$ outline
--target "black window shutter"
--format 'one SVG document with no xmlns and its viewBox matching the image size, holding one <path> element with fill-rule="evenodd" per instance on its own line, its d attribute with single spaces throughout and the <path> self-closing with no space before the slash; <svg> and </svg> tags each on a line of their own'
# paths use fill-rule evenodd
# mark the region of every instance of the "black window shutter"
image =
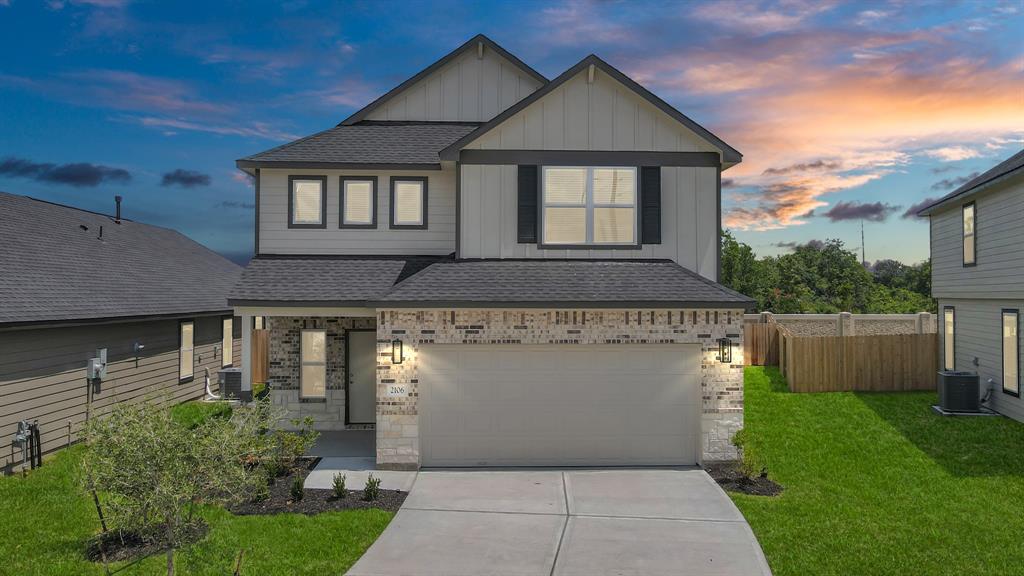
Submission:
<svg viewBox="0 0 1024 576">
<path fill-rule="evenodd" d="M 517 224 L 518 236 L 518 243 L 536 243 L 538 238 L 537 231 L 538 201 L 539 192 L 538 187 L 538 165 L 519 165 L 518 170 L 518 220 Z"/>
<path fill-rule="evenodd" d="M 641 210 L 641 244 L 661 244 L 661 167 L 641 167 L 641 184 L 640 188 Z"/>
</svg>

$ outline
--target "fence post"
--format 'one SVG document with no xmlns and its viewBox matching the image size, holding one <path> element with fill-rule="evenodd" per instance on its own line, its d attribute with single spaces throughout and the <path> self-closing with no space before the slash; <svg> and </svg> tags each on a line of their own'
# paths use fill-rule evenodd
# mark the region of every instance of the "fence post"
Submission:
<svg viewBox="0 0 1024 576">
<path fill-rule="evenodd" d="M 850 312 L 841 312 L 838 316 L 837 322 L 838 328 L 838 336 L 855 336 L 855 326 L 853 317 Z"/>
<path fill-rule="evenodd" d="M 916 324 L 916 333 L 921 334 L 932 333 L 930 327 L 934 325 L 934 321 L 931 314 L 927 312 L 921 312 L 917 315 Z"/>
</svg>

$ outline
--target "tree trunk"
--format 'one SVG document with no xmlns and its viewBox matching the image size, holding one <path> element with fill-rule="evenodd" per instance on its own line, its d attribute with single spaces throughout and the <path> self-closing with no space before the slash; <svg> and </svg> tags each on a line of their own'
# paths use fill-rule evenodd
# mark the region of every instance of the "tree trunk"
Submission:
<svg viewBox="0 0 1024 576">
<path fill-rule="evenodd" d="M 174 548 L 168 548 L 167 553 L 167 576 L 174 576 Z"/>
</svg>

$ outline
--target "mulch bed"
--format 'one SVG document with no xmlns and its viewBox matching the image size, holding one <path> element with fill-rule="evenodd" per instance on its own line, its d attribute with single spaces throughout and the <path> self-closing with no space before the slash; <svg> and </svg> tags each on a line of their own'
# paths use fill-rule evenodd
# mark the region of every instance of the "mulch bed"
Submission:
<svg viewBox="0 0 1024 576">
<path fill-rule="evenodd" d="M 102 542 L 102 552 L 106 554 L 107 561 L 112 562 L 135 559 L 166 552 L 167 548 L 162 541 L 158 534 L 149 535 L 136 533 L 112 531 L 105 534 L 98 535 L 88 541 L 86 548 L 86 556 L 88 560 L 99 563 L 103 560 L 100 546 Z M 200 541 L 210 529 L 203 520 L 197 520 L 187 527 L 182 543 L 184 545 Z"/>
<path fill-rule="evenodd" d="M 304 489 L 302 500 L 294 501 L 290 490 L 296 477 L 305 479 L 319 461 L 319 457 L 302 460 L 296 469 L 278 477 L 269 488 L 269 497 L 258 501 L 251 501 L 231 506 L 227 509 L 235 515 L 262 515 L 284 513 L 297 513 L 311 515 L 331 511 L 374 508 L 394 512 L 400 508 L 409 493 L 401 491 L 380 489 L 378 498 L 373 501 L 364 501 L 361 485 L 357 490 L 347 490 L 346 498 L 336 498 L 332 489 Z"/>
<path fill-rule="evenodd" d="M 781 494 L 784 488 L 779 484 L 769 479 L 765 475 L 752 478 L 743 473 L 738 463 L 716 463 L 704 465 L 705 470 L 724 490 L 759 496 L 775 496 Z"/>
</svg>

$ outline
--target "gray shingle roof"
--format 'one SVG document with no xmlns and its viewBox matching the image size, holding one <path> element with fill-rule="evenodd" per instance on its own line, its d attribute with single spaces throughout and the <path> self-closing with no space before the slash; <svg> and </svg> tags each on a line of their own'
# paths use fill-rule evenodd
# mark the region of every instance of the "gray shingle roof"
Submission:
<svg viewBox="0 0 1024 576">
<path fill-rule="evenodd" d="M 1024 168 L 1024 149 L 998 164 L 989 170 L 972 179 L 950 193 L 918 211 L 918 215 L 925 216 L 938 207 L 955 198 L 966 195 L 985 184 L 1018 170 Z"/>
<path fill-rule="evenodd" d="M 355 125 L 338 126 L 299 140 L 238 160 L 237 165 L 241 168 L 278 165 L 282 167 L 313 164 L 334 165 L 341 167 L 345 165 L 409 165 L 425 167 L 438 167 L 440 163 L 438 152 L 476 128 L 476 124 L 457 123 L 451 124 L 429 123 L 366 123 Z"/>
<path fill-rule="evenodd" d="M 445 306 L 594 306 L 598 307 L 645 306 L 723 306 L 751 308 L 753 300 L 669 261 L 482 260 L 462 261 L 436 257 L 385 258 L 376 257 L 275 257 L 261 256 L 251 261 L 229 298 L 233 305 L 270 304 L 399 307 L 432 305 Z"/>
<path fill-rule="evenodd" d="M 381 305 L 458 305 L 491 304 L 531 306 L 556 305 L 600 305 L 604 307 L 630 305 L 733 305 L 746 308 L 754 304 L 751 299 L 669 261 L 490 260 L 435 263 L 400 283 L 381 299 Z"/>
<path fill-rule="evenodd" d="M 17 195 L 0 192 L 0 311 L 0 323 L 49 322 L 155 315 L 173 315 L 228 311 L 226 295 L 241 273 L 241 267 L 176 231 L 123 219 L 118 225 L 112 217 Z M 102 226 L 102 239 L 98 238 Z"/>
<path fill-rule="evenodd" d="M 382 296 L 396 283 L 406 265 L 406 260 L 397 258 L 349 257 L 268 257 L 263 256 L 252 259 L 228 298 L 236 305 L 260 302 L 277 302 L 344 305 L 363 305 Z"/>
</svg>

